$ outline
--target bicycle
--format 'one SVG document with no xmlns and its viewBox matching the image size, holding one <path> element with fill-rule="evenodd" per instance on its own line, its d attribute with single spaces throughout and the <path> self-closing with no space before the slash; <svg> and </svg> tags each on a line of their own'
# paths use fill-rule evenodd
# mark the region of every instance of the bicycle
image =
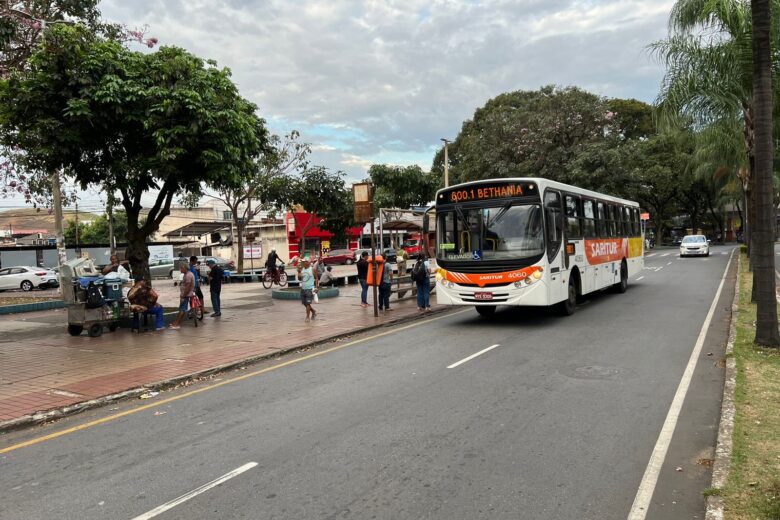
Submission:
<svg viewBox="0 0 780 520">
<path fill-rule="evenodd" d="M 282 265 L 277 268 L 275 278 L 270 271 L 266 271 L 263 275 L 262 280 L 263 287 L 266 289 L 272 288 L 273 284 L 275 283 L 281 287 L 287 286 L 288 280 L 287 275 L 284 271 L 284 266 Z"/>
<path fill-rule="evenodd" d="M 187 315 L 187 319 L 191 319 L 196 327 L 198 326 L 198 321 L 202 321 L 204 319 L 204 315 L 203 306 L 197 296 L 191 296 L 190 298 L 189 307 Z"/>
</svg>

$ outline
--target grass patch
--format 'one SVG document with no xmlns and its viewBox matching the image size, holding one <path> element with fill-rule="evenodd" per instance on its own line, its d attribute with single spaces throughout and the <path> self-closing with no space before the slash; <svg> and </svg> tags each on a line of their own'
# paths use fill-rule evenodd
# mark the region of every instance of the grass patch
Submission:
<svg viewBox="0 0 780 520">
<path fill-rule="evenodd" d="M 748 262 L 743 254 L 739 276 L 739 304 L 736 316 L 736 338 L 734 346 L 734 355 L 737 369 L 735 399 L 736 412 L 733 439 L 732 463 L 727 485 L 720 492 L 724 500 L 727 519 L 752 520 L 760 519 L 780 520 L 780 349 L 765 349 L 754 346 L 756 308 L 749 302 L 753 276 L 747 269 Z"/>
</svg>

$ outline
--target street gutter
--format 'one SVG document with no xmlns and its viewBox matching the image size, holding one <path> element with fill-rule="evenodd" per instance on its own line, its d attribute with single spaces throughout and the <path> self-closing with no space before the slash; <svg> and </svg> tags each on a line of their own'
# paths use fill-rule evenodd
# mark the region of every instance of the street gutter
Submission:
<svg viewBox="0 0 780 520">
<path fill-rule="evenodd" d="M 739 289 L 741 261 L 741 254 L 738 254 L 738 260 L 736 266 L 735 292 L 731 308 L 731 314 L 728 339 L 726 347 L 726 367 L 722 406 L 713 471 L 711 488 L 718 490 L 722 489 L 727 483 L 730 467 L 733 444 L 733 435 L 735 412 L 736 363 L 733 353 L 734 344 L 736 337 L 736 319 L 739 302 Z M 708 495 L 705 500 L 706 505 L 705 520 L 724 520 L 724 505 L 723 498 L 718 495 Z"/>
</svg>

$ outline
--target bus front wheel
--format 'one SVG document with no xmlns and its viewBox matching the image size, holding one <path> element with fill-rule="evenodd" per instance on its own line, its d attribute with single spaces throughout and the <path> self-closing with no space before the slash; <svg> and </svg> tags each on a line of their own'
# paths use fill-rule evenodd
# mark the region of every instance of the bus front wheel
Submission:
<svg viewBox="0 0 780 520">
<path fill-rule="evenodd" d="M 490 317 L 494 315 L 496 311 L 496 305 L 486 306 L 480 305 L 475 307 L 479 315 L 483 317 Z"/>
<path fill-rule="evenodd" d="M 564 316 L 570 316 L 576 311 L 577 297 L 577 286 L 574 277 L 570 277 L 568 287 L 567 299 L 559 303 L 558 306 L 559 313 Z"/>
</svg>

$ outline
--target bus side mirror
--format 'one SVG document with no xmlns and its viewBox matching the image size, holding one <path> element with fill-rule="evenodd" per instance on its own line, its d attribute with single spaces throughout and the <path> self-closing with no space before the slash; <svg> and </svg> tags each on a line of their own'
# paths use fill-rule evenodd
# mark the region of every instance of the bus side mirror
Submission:
<svg viewBox="0 0 780 520">
<path fill-rule="evenodd" d="M 423 233 L 427 235 L 429 228 L 429 216 L 430 215 L 427 214 L 423 215 Z"/>
</svg>

